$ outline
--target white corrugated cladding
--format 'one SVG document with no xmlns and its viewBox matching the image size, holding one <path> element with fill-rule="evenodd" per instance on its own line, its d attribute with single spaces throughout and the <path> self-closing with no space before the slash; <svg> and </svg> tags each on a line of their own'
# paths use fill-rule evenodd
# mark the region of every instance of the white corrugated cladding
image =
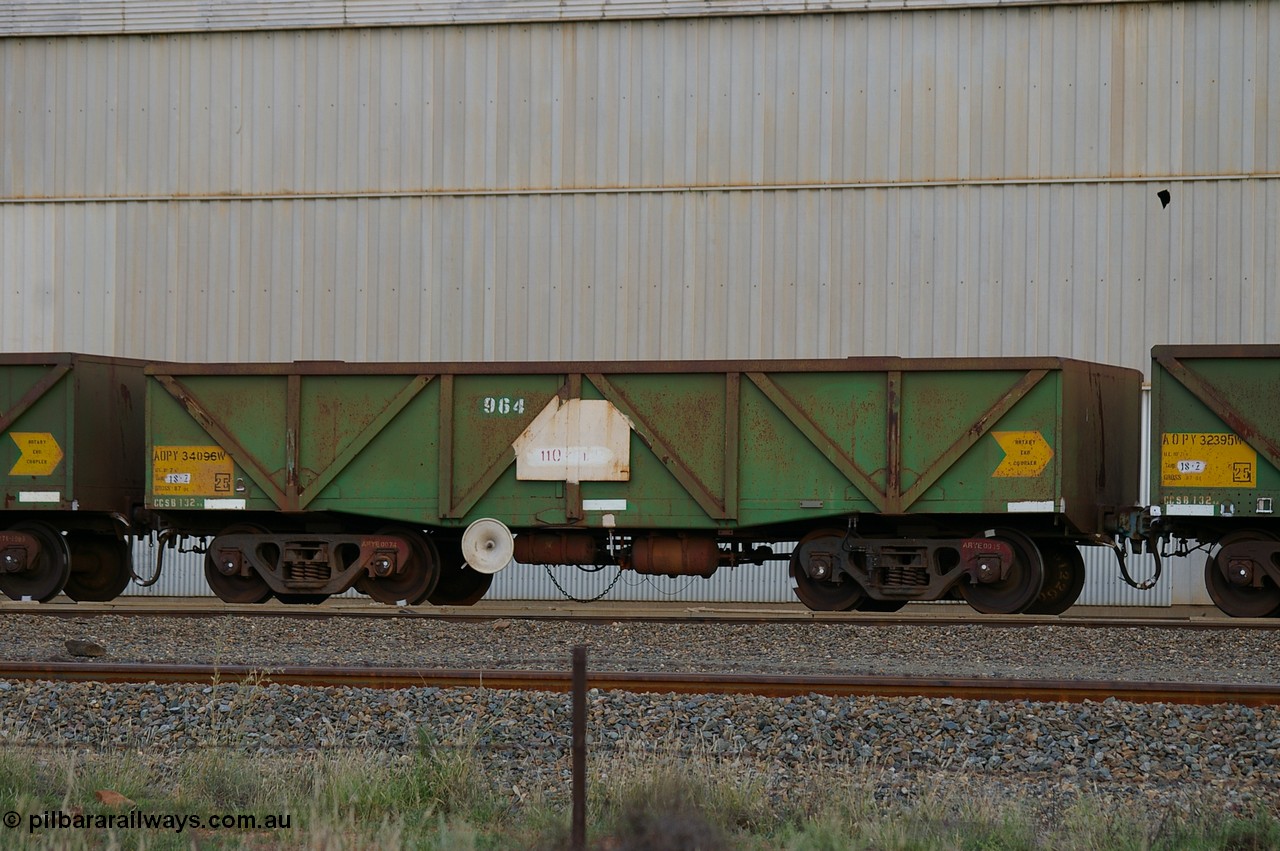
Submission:
<svg viewBox="0 0 1280 851">
<path fill-rule="evenodd" d="M 1177 202 L 1165 212 L 1145 184 L 667 193 L 603 193 L 355 199 L 0 204 L 7 309 L 0 318 L 6 351 L 70 349 L 162 360 L 219 361 L 322 359 L 393 361 L 770 358 L 872 355 L 951 356 L 1061 355 L 1145 368 L 1153 343 L 1265 342 L 1280 339 L 1280 254 L 1274 234 L 1280 203 L 1280 179 L 1170 184 Z"/>
<path fill-rule="evenodd" d="M 496 576 L 486 600 L 538 600 L 555 601 L 564 599 L 630 601 L 789 603 L 797 602 L 785 564 L 771 562 L 761 566 L 749 565 L 720 569 L 711 579 L 646 577 L 628 571 L 619 576 L 617 568 L 609 567 L 589 573 L 575 567 L 514 565 Z M 1086 560 L 1086 584 L 1077 603 L 1083 605 L 1166 607 L 1173 603 L 1210 605 L 1202 580 L 1203 559 L 1173 559 L 1166 565 L 1164 577 L 1155 588 L 1145 591 L 1135 590 L 1122 581 L 1114 556 L 1102 547 L 1081 548 Z M 213 596 L 203 576 L 203 557 L 194 554 L 166 554 L 160 581 L 145 589 L 131 583 L 124 593 L 128 596 Z M 155 552 L 145 540 L 134 547 L 138 573 L 145 578 L 153 575 Z M 1130 572 L 1139 581 L 1151 576 L 1152 565 L 1149 555 L 1131 559 Z M 352 590 L 347 596 L 362 596 Z"/>
<path fill-rule="evenodd" d="M 919 10 L 1007 5 L 1010 0 L 770 0 L 764 3 L 753 0 L 402 0 L 186 0 L 10 0 L 0 6 L 0 34 L 111 34 L 233 30 L 376 27 L 385 26 L 565 21 L 785 14 L 871 10 Z M 1099 0 L 1043 0 L 1037 5 L 1077 4 Z"/>
<path fill-rule="evenodd" d="M 5 282 L 4 349 L 78 349 L 150 358 L 195 360 L 657 358 L 906 355 L 1070 355 L 1144 368 L 1152 343 L 1258 342 L 1280 338 L 1280 264 L 1274 235 L 1280 188 L 1280 3 L 1100 5 L 535 24 L 0 39 L 0 77 L 4 90 L 0 271 Z M 1154 196 L 1165 187 L 1174 195 L 1168 210 Z"/>
<path fill-rule="evenodd" d="M 700 577 L 646 577 L 627 570 L 620 577 L 617 567 L 606 567 L 593 573 L 569 566 L 537 566 L 516 564 L 497 574 L 485 600 L 541 600 L 554 601 L 575 598 L 581 600 L 707 602 L 794 603 L 796 599 L 784 562 L 769 562 L 763 565 L 746 565 L 721 569 L 709 579 Z M 131 583 L 124 593 L 129 596 L 184 596 L 213 597 L 203 576 L 203 556 L 167 551 L 160 579 L 153 586 L 143 588 Z M 134 555 L 138 574 L 144 578 L 153 577 L 156 551 L 150 540 L 135 544 Z M 795 542 L 777 544 L 777 552 L 789 553 Z M 345 596 L 362 597 L 358 592 L 351 591 Z"/>
</svg>

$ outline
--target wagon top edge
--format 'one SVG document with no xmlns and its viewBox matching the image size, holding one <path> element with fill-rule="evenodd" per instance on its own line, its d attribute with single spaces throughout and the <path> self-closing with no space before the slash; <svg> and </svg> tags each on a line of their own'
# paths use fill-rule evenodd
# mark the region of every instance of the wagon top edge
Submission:
<svg viewBox="0 0 1280 851">
<path fill-rule="evenodd" d="M 1152 360 L 1159 360 L 1163 358 L 1183 359 L 1188 358 L 1212 358 L 1247 359 L 1280 358 L 1280 345 L 1270 344 L 1208 344 L 1204 345 L 1163 345 L 1152 347 Z"/>
<path fill-rule="evenodd" d="M 0 366 L 25 366 L 29 365 L 60 366 L 72 366 L 78 363 L 95 363 L 119 365 L 141 368 L 151 362 L 141 359 L 70 352 L 0 352 Z"/>
<path fill-rule="evenodd" d="M 714 374 L 760 372 L 768 373 L 877 372 L 1037 370 L 1101 373 L 1141 377 L 1140 371 L 1125 367 L 1060 357 L 922 358 L 904 358 L 885 356 L 820 359 L 720 360 L 547 361 L 465 362 L 371 362 L 315 361 L 198 364 L 173 362 L 151 362 L 145 370 L 148 375 L 313 375 L 422 374 L 435 375 L 634 374 Z"/>
</svg>

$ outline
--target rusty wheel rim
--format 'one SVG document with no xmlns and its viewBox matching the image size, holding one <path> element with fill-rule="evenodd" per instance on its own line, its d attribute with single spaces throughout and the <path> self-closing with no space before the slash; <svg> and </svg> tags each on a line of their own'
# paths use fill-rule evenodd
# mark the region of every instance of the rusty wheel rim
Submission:
<svg viewBox="0 0 1280 851">
<path fill-rule="evenodd" d="M 70 599 L 80 602 L 107 602 L 119 596 L 129 584 L 132 576 L 132 555 L 130 546 L 124 541 L 104 535 L 71 534 L 66 537 L 71 561 L 71 571 L 63 590 Z"/>
<path fill-rule="evenodd" d="M 463 562 L 459 551 L 456 559 L 461 563 L 452 568 L 443 568 L 436 586 L 427 599 L 432 605 L 470 606 L 480 601 L 492 585 L 493 575 L 481 573 L 472 569 Z"/>
<path fill-rule="evenodd" d="M 42 523 L 33 522 L 13 525 L 10 530 L 34 536 L 39 542 L 41 552 L 31 569 L 18 573 L 0 574 L 0 591 L 15 601 L 20 601 L 25 597 L 37 602 L 47 602 L 57 596 L 63 589 L 70 575 L 70 552 L 65 538 L 56 530 Z"/>
<path fill-rule="evenodd" d="M 1040 550 L 1044 564 L 1045 576 L 1040 594 L 1032 605 L 1024 611 L 1029 614 L 1060 615 L 1075 603 L 1083 589 L 1085 578 L 1084 560 L 1077 547 L 1067 544 L 1054 542 L 1040 545 Z"/>
<path fill-rule="evenodd" d="M 272 597 L 272 589 L 265 580 L 255 572 L 247 576 L 222 574 L 210 553 L 206 553 L 204 568 L 206 582 L 218 597 L 225 602 L 253 604 L 262 603 Z M 263 534 L 264 529 L 252 524 L 236 524 L 221 531 L 220 535 L 243 534 Z"/>
<path fill-rule="evenodd" d="M 862 587 L 850 577 L 844 576 L 842 581 L 829 581 L 812 577 L 804 568 L 803 561 L 809 557 L 811 550 L 819 547 L 842 554 L 842 544 L 845 534 L 839 530 L 825 529 L 810 533 L 801 540 L 791 555 L 790 574 L 794 582 L 794 589 L 797 596 L 806 607 L 814 611 L 851 611 L 866 597 Z"/>
<path fill-rule="evenodd" d="M 1233 617 L 1266 617 L 1280 613 L 1280 589 L 1268 577 L 1264 577 L 1262 589 L 1234 585 L 1226 578 L 1218 563 L 1224 546 L 1243 541 L 1274 541 L 1274 536 L 1259 530 L 1242 530 L 1225 535 L 1218 543 L 1216 552 L 1207 557 L 1205 563 L 1205 578 L 1206 588 L 1215 605 L 1224 613 Z"/>
<path fill-rule="evenodd" d="M 1021 532 L 1009 529 L 996 529 L 993 537 L 1010 545 L 1014 550 L 1015 558 L 1005 579 L 991 583 L 973 583 L 962 580 L 957 586 L 960 594 L 972 608 L 979 612 L 989 614 L 1015 614 L 1025 611 L 1036 602 L 1043 586 L 1045 573 L 1043 560 L 1034 542 Z"/>
<path fill-rule="evenodd" d="M 433 543 L 416 532 L 403 529 L 380 529 L 378 535 L 392 535 L 406 539 L 410 544 L 413 555 L 398 575 L 391 577 L 372 577 L 365 574 L 355 584 L 357 590 L 380 602 L 395 606 L 403 602 L 409 605 L 415 605 L 427 600 L 438 584 L 441 573 L 439 556 Z"/>
</svg>

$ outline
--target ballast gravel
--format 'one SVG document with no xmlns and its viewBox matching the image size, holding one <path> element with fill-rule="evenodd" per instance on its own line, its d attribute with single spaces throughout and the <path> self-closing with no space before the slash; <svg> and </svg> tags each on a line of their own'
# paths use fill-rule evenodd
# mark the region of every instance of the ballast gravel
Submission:
<svg viewBox="0 0 1280 851">
<path fill-rule="evenodd" d="M 1133 704 L 1114 700 L 1082 704 L 926 699 L 648 695 L 592 691 L 588 725 L 593 758 L 662 756 L 716 762 L 756 781 L 777 800 L 804 800 L 816 775 L 871 777 L 880 795 L 909 799 L 926 789 L 1001 790 L 1051 809 L 1086 793 L 1123 805 L 1249 813 L 1280 808 L 1280 711 L 1274 708 Z M 3 655 L 9 659 L 62 660 L 67 639 L 92 640 L 108 650 L 104 661 L 210 662 L 259 666 L 333 664 L 475 668 L 568 668 L 570 647 L 585 643 L 593 669 L 782 672 L 1164 680 L 1211 682 L 1277 682 L 1272 631 L 920 625 L 882 627 L 841 624 L 724 625 L 671 623 L 590 624 L 540 621 L 461 623 L 429 619 L 133 618 L 114 616 L 68 619 L 5 615 Z M 535 792 L 553 799 L 568 794 L 570 698 L 563 694 L 421 687 L 394 691 L 295 687 L 268 684 L 128 685 L 0 681 L 0 746 L 177 754 L 197 748 L 228 748 L 252 754 L 306 755 L 349 749 L 407 755 L 427 743 L 473 752 L 513 801 Z"/>
<path fill-rule="evenodd" d="M 1056 807 L 1085 793 L 1121 803 L 1189 809 L 1193 804 L 1241 813 L 1280 808 L 1280 713 L 1271 708 L 1177 706 L 1109 701 L 1080 704 L 917 699 L 655 695 L 590 692 L 589 747 L 594 759 L 655 757 L 724 764 L 759 783 L 771 799 L 794 803 L 814 793 L 814 778 L 873 777 L 882 794 L 903 797 L 922 794 L 921 777 L 934 789 L 972 784 L 1007 788 L 1018 798 L 1035 789 Z M 393 691 L 265 685 L 115 685 L 0 681 L 0 745 L 34 749 L 125 750 L 164 756 L 201 748 L 228 748 L 252 754 L 310 754 L 345 750 L 409 754 L 426 743 L 475 755 L 494 782 L 516 799 L 533 793 L 552 800 L 567 795 L 571 738 L 571 700 L 564 694 L 422 687 Z"/>
<path fill-rule="evenodd" d="M 0 633 L 7 637 L 0 654 L 7 660 L 68 661 L 67 640 L 90 640 L 108 651 L 102 661 L 192 663 L 261 666 L 354 665 L 376 667 L 480 668 L 566 670 L 574 645 L 587 645 L 591 669 L 617 671 L 670 671 L 779 674 L 873 674 L 925 676 L 1269 683 L 1280 681 L 1280 661 L 1275 652 L 1276 631 L 1244 628 L 1191 629 L 1062 625 L 1003 627 L 979 624 L 914 624 L 883 626 L 853 623 L 585 622 L 503 618 L 493 621 L 453 621 L 425 617 L 313 619 L 263 616 L 62 618 L 37 615 L 0 614 Z"/>
</svg>

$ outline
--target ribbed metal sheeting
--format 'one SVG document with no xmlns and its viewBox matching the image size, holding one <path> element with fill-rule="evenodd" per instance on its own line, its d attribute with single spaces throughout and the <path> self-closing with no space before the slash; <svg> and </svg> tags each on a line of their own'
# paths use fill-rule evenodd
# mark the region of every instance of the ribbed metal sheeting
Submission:
<svg viewBox="0 0 1280 851">
<path fill-rule="evenodd" d="M 586 572 L 575 567 L 561 566 L 549 567 L 515 564 L 497 575 L 486 599 L 503 600 L 565 600 L 567 595 L 555 586 L 557 582 L 568 596 L 583 599 L 595 598 L 609 588 L 609 593 L 601 599 L 620 601 L 744 602 L 759 603 L 795 601 L 785 562 L 769 562 L 764 565 L 746 565 L 721 569 L 712 578 L 690 577 L 672 579 L 665 577 L 646 577 L 627 570 L 619 579 L 617 568 L 607 567 L 595 572 Z M 125 596 L 168 597 L 213 597 L 203 577 L 203 555 L 166 551 L 161 578 L 154 586 L 143 588 L 132 582 L 125 592 Z M 137 572 L 145 578 L 153 575 L 156 553 L 149 540 L 135 543 L 134 554 Z M 795 543 L 777 545 L 779 552 L 788 553 Z M 361 597 L 354 589 L 343 596 Z"/>
<path fill-rule="evenodd" d="M 1271 2 L 1117 4 L 668 20 L 106 37 L 0 39 L 0 75 L 5 113 L 0 197 L 29 200 L 263 198 L 287 196 L 562 191 L 670 191 L 924 184 L 1106 180 L 1245 179 L 1280 175 L 1280 130 L 1273 116 L 1280 83 L 1280 10 Z"/>
<path fill-rule="evenodd" d="M 516 564 L 497 575 L 486 599 L 505 600 L 555 601 L 575 598 L 583 600 L 598 598 L 609 601 L 787 603 L 797 602 L 784 561 L 720 569 L 711 579 L 647 577 L 628 571 L 619 578 L 617 568 L 608 567 L 592 573 L 568 566 L 549 567 Z M 1209 604 L 1203 588 L 1202 561 L 1176 560 L 1166 567 L 1165 577 L 1155 589 L 1140 592 L 1122 582 L 1113 554 L 1108 550 L 1092 547 L 1084 548 L 1087 582 L 1078 604 L 1091 605 L 1160 607 L 1178 603 Z M 160 581 L 146 589 L 131 583 L 124 596 L 169 597 L 212 597 L 203 577 L 203 557 L 196 554 L 177 554 L 168 552 Z M 152 572 L 156 553 L 145 540 L 134 547 L 138 573 L 147 578 Z M 1133 558 L 1130 570 L 1138 580 L 1148 577 L 1153 566 L 1149 556 Z M 775 544 L 775 551 L 787 554 L 794 543 Z M 344 596 L 360 597 L 352 590 Z"/>
<path fill-rule="evenodd" d="M 176 2 L 172 0 L 11 0 L 0 6 L 0 35 L 21 34 L 156 33 L 166 32 L 444 24 L 592 20 L 724 15 L 785 14 L 871 9 L 895 10 L 945 7 L 966 8 L 1007 4 L 1008 0 L 824 0 L 818 4 L 810 0 L 528 0 L 219 0 L 215 2 Z M 1080 2 L 1076 0 L 1040 0 L 1040 5 Z"/>
<path fill-rule="evenodd" d="M 511 25 L 0 40 L 0 277 L 6 293 L 0 336 L 3 350 L 79 350 L 163 360 L 419 360 L 1066 355 L 1144 368 L 1155 343 L 1263 342 L 1280 338 L 1275 212 L 1280 206 L 1280 61 L 1280 3 L 1102 5 Z"/>
<path fill-rule="evenodd" d="M 1165 212 L 1145 184 L 982 187 L 441 198 L 0 205 L 0 275 L 7 284 L 0 328 L 4 350 L 79 350 L 155 359 L 214 361 L 324 359 L 397 361 L 760 358 L 857 356 L 1069 356 L 1147 369 L 1153 343 L 1261 342 L 1280 338 L 1280 265 L 1274 235 L 1280 180 L 1171 184 L 1177 202 Z"/>
</svg>

